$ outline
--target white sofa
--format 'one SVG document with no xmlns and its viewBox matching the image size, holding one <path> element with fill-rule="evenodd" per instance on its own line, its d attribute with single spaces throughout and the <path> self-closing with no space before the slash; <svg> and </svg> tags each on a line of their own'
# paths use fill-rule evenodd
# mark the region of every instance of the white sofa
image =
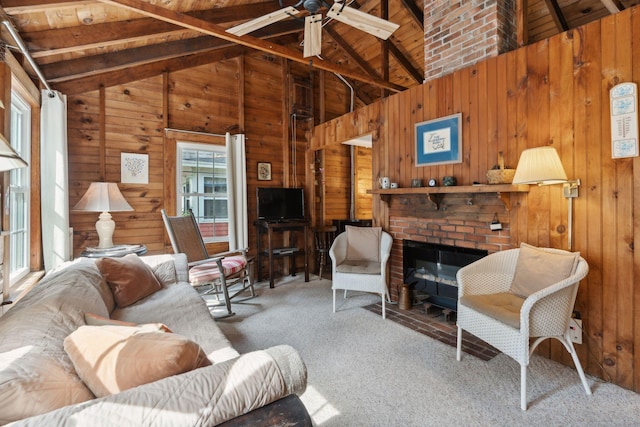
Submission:
<svg viewBox="0 0 640 427">
<path fill-rule="evenodd" d="M 217 326 L 201 297 L 187 282 L 188 274 L 186 256 L 180 254 L 140 257 L 150 266 L 162 285 L 161 289 L 132 305 L 122 308 L 116 307 L 112 292 L 92 259 L 80 258 L 46 275 L 41 282 L 0 319 L 0 424 L 41 426 L 45 425 L 176 426 L 216 425 L 262 407 L 292 394 L 300 395 L 306 389 L 306 367 L 298 354 L 291 346 L 283 345 L 241 355 L 233 348 Z M 64 338 L 86 323 L 85 313 L 140 324 L 163 322 L 174 333 L 194 341 L 202 347 L 212 365 L 185 372 L 100 398 L 95 397 L 76 372 L 72 361 L 63 346 Z"/>
</svg>

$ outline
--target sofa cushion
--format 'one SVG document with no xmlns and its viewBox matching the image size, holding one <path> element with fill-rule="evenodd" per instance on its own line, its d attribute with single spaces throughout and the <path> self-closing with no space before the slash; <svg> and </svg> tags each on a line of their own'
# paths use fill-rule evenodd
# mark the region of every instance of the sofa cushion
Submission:
<svg viewBox="0 0 640 427">
<path fill-rule="evenodd" d="M 352 261 L 369 261 L 380 262 L 380 238 L 382 229 L 379 227 L 367 227 L 345 226 L 347 237 L 347 244 L 346 259 Z"/>
<path fill-rule="evenodd" d="M 516 295 L 524 298 L 551 285 L 567 278 L 574 273 L 580 256 L 579 252 L 572 253 L 568 252 L 561 253 L 557 252 L 549 252 L 522 242 L 520 248 L 513 280 L 511 286 L 511 292 Z"/>
<path fill-rule="evenodd" d="M 136 254 L 131 254 L 121 258 L 103 258 L 96 260 L 96 264 L 112 290 L 116 304 L 120 307 L 125 307 L 130 305 L 141 299 L 146 297 L 159 290 L 162 286 L 150 267 L 143 262 Z"/>
<path fill-rule="evenodd" d="M 79 376 L 97 397 L 102 397 L 170 376 L 179 374 L 211 364 L 201 347 L 195 342 L 176 334 L 145 330 L 143 327 L 117 326 L 81 326 L 64 340 L 64 348 L 71 359 Z"/>
<path fill-rule="evenodd" d="M 525 299 L 521 297 L 517 296 L 510 292 L 502 292 L 504 293 L 473 295 L 468 295 L 461 297 L 459 303 L 476 311 L 484 314 L 516 329 L 520 329 L 520 312 Z"/>
<path fill-rule="evenodd" d="M 381 271 L 381 266 L 380 262 L 372 261 L 356 261 L 346 260 L 336 266 L 336 272 L 344 273 L 363 274 L 380 275 Z"/>
<path fill-rule="evenodd" d="M 90 326 L 103 326 L 107 325 L 120 326 L 128 326 L 132 327 L 139 326 L 146 330 L 153 330 L 163 332 L 172 332 L 167 326 L 162 323 L 157 323 L 137 324 L 133 322 L 122 321 L 101 316 L 96 315 L 92 313 L 86 313 L 84 314 L 86 324 Z"/>
</svg>

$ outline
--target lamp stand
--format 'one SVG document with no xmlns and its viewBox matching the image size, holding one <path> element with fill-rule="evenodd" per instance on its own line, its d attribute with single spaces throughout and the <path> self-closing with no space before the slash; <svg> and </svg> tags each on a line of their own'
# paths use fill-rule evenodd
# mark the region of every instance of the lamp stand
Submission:
<svg viewBox="0 0 640 427">
<path fill-rule="evenodd" d="M 100 214 L 99 219 L 96 223 L 96 230 L 98 234 L 99 239 L 98 249 L 106 249 L 114 247 L 113 243 L 112 238 L 115 228 L 115 224 L 110 213 L 106 211 L 104 211 Z"/>
<path fill-rule="evenodd" d="M 572 200 L 578 197 L 578 189 L 580 185 L 580 179 L 566 182 L 563 186 L 563 192 L 564 196 L 568 201 L 568 250 L 571 251 L 573 250 L 572 243 L 572 231 L 573 211 Z"/>
</svg>

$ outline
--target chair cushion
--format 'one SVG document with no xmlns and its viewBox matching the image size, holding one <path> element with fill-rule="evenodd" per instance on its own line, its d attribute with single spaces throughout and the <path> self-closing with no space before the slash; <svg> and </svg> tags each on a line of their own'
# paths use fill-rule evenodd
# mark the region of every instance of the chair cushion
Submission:
<svg viewBox="0 0 640 427">
<path fill-rule="evenodd" d="M 345 260 L 344 262 L 336 266 L 336 272 L 343 273 L 363 274 L 380 275 L 381 273 L 381 266 L 380 262 L 368 261 L 359 261 Z"/>
<path fill-rule="evenodd" d="M 580 254 L 579 252 L 572 253 L 570 252 L 561 253 L 553 252 L 548 252 L 522 242 L 516 263 L 516 267 L 510 290 L 514 294 L 524 298 L 551 285 L 567 278 L 574 273 L 577 267 Z"/>
<path fill-rule="evenodd" d="M 380 247 L 381 233 L 382 229 L 379 227 L 367 227 L 345 226 L 347 237 L 347 242 L 346 259 L 352 261 L 371 261 L 380 262 Z"/>
<path fill-rule="evenodd" d="M 131 254 L 121 258 L 103 258 L 96 260 L 96 264 L 101 273 L 105 278 L 112 291 L 116 304 L 120 307 L 126 307 L 148 296 L 161 289 L 162 286 L 154 274 L 151 268 L 146 264 L 135 254 Z"/>
<path fill-rule="evenodd" d="M 212 261 L 193 266 L 189 271 L 189 279 L 192 285 L 197 286 L 211 283 L 220 278 L 220 273 L 216 263 Z M 227 277 L 240 271 L 246 267 L 247 263 L 247 258 L 241 255 L 237 255 L 235 256 L 225 257 L 222 261 L 225 277 Z"/>
<path fill-rule="evenodd" d="M 162 332 L 141 327 L 116 326 L 81 326 L 64 340 L 64 348 L 71 360 L 79 376 L 96 397 L 102 397 L 170 376 L 180 374 L 200 367 L 212 365 L 201 347 L 195 342 L 176 334 Z"/>
<path fill-rule="evenodd" d="M 512 327 L 516 329 L 520 329 L 520 311 L 525 299 L 513 294 L 509 292 L 478 295 L 467 295 L 460 298 L 459 303 L 478 312 L 482 313 L 488 316 Z"/>
</svg>

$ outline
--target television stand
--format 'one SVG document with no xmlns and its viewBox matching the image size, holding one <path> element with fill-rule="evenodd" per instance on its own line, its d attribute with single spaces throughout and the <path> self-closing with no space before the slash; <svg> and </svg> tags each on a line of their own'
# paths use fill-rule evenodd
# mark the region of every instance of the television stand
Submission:
<svg viewBox="0 0 640 427">
<path fill-rule="evenodd" d="M 298 256 L 304 256 L 304 262 L 305 282 L 309 282 L 309 270 L 307 245 L 308 239 L 308 221 L 304 220 L 289 220 L 271 221 L 259 220 L 254 223 L 257 231 L 257 261 L 258 281 L 262 281 L 262 260 L 266 258 L 268 260 L 269 274 L 269 284 L 270 288 L 274 288 L 274 260 L 281 258 L 288 257 L 290 262 L 290 267 L 291 275 L 295 277 L 296 271 L 295 261 Z M 277 244 L 274 238 L 274 233 L 283 233 L 291 231 L 290 242 L 294 244 L 286 247 L 283 243 Z M 267 237 L 267 242 L 266 247 L 263 247 L 262 242 L 265 233 Z M 302 240 L 301 245 L 299 239 L 299 234 L 302 234 Z M 284 242 L 284 235 L 281 241 Z"/>
</svg>

